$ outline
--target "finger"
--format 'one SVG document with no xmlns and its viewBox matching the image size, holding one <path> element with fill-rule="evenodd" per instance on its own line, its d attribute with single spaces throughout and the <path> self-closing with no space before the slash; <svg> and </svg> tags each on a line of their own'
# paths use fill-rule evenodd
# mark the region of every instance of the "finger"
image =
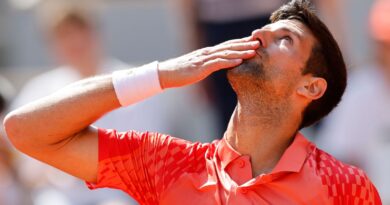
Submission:
<svg viewBox="0 0 390 205">
<path fill-rule="evenodd" d="M 204 68 L 208 73 L 211 73 L 222 69 L 226 69 L 231 68 L 237 66 L 242 63 L 243 60 L 241 59 L 228 59 L 219 58 L 212 60 L 205 63 Z"/>
<path fill-rule="evenodd" d="M 220 58 L 225 59 L 246 59 L 254 57 L 256 53 L 254 50 L 237 51 L 233 51 L 225 50 L 215 53 L 214 53 L 204 58 L 206 62 L 209 61 Z"/>
<path fill-rule="evenodd" d="M 241 43 L 235 43 L 219 45 L 208 49 L 209 53 L 214 53 L 225 50 L 234 50 L 238 51 L 251 50 L 255 50 L 260 46 L 260 42 L 256 40 L 257 41 L 252 41 Z"/>
<path fill-rule="evenodd" d="M 249 36 L 247 37 L 246 37 L 238 39 L 234 39 L 226 41 L 220 44 L 221 45 L 226 44 L 237 43 L 248 42 L 254 40 L 253 37 L 254 36 Z"/>
</svg>

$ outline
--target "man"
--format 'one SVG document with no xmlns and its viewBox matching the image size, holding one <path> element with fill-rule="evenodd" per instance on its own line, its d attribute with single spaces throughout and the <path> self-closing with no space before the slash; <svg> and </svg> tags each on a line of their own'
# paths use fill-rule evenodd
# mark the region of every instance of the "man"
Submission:
<svg viewBox="0 0 390 205">
<path fill-rule="evenodd" d="M 374 3 L 370 12 L 369 25 L 371 36 L 374 44 L 376 61 L 362 67 L 350 76 L 350 82 L 342 102 L 336 110 L 326 120 L 319 134 L 318 144 L 327 150 L 335 156 L 352 164 L 360 166 L 365 169 L 367 173 L 376 185 L 381 196 L 383 204 L 390 205 L 390 165 L 388 162 L 390 155 L 390 46 L 390 1 L 379 0 Z"/>
<path fill-rule="evenodd" d="M 374 186 L 360 169 L 342 163 L 320 150 L 298 133 L 299 129 L 313 124 L 331 111 L 340 100 L 346 85 L 346 69 L 340 50 L 327 28 L 312 12 L 307 1 L 294 0 L 273 13 L 271 17 L 272 23 L 254 32 L 251 37 L 232 41 L 196 51 L 178 58 L 160 63 L 153 63 L 134 70 L 127 70 L 78 82 L 52 95 L 23 107 L 9 114 L 4 122 L 8 135 L 15 146 L 22 151 L 64 171 L 87 181 L 90 188 L 109 187 L 123 190 L 142 204 L 356 204 L 381 204 Z M 183 86 L 200 81 L 215 71 L 228 68 L 229 80 L 238 97 L 238 103 L 222 140 L 211 143 L 192 143 L 158 133 L 141 133 L 134 131 L 120 133 L 113 130 L 98 129 L 89 125 L 107 112 L 139 101 L 164 89 Z"/>
</svg>

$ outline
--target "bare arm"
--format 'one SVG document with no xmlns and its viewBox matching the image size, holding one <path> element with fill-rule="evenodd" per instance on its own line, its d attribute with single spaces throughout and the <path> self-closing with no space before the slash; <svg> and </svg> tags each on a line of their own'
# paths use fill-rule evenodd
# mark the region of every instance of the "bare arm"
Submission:
<svg viewBox="0 0 390 205">
<path fill-rule="evenodd" d="M 15 110 L 6 116 L 4 123 L 8 136 L 16 148 L 37 159 L 77 177 L 92 182 L 96 182 L 98 165 L 98 141 L 96 128 L 89 126 L 95 121 L 108 112 L 120 107 L 112 82 L 112 75 L 107 75 L 79 81 L 49 96 Z M 241 63 L 241 59 L 252 58 L 255 54 L 254 50 L 259 46 L 258 41 L 251 41 L 251 38 L 247 38 L 228 42 L 214 47 L 202 49 L 159 64 L 159 78 L 162 88 L 180 87 L 200 81 L 215 71 L 236 66 Z"/>
<path fill-rule="evenodd" d="M 101 116 L 107 112 L 119 107 L 120 105 L 115 95 L 111 80 L 111 76 L 102 76 L 81 81 L 71 85 L 49 96 L 20 108 L 8 114 L 4 122 L 7 134 L 16 148 L 29 155 L 75 176 L 92 182 L 96 180 L 97 166 L 98 159 L 97 132 L 95 128 L 89 126 Z"/>
</svg>

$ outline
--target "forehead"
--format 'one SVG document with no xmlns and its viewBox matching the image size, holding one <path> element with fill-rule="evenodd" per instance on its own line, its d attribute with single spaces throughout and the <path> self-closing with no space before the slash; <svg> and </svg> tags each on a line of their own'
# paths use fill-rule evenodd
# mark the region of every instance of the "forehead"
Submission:
<svg viewBox="0 0 390 205">
<path fill-rule="evenodd" d="M 263 27 L 263 29 L 266 29 L 272 31 L 282 30 L 286 30 L 292 32 L 297 35 L 301 38 L 309 38 L 314 39 L 314 37 L 312 33 L 308 27 L 299 21 L 297 20 L 279 20 L 279 21 L 269 24 Z"/>
</svg>

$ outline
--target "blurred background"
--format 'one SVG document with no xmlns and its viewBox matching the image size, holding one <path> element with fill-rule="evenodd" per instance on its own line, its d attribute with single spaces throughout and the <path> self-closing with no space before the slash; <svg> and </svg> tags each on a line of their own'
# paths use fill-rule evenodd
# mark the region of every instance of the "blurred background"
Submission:
<svg viewBox="0 0 390 205">
<path fill-rule="evenodd" d="M 0 0 L 0 120 L 9 111 L 53 92 L 68 84 L 86 77 L 137 66 L 156 60 L 165 60 L 199 48 L 216 44 L 226 40 L 250 35 L 251 31 L 267 23 L 270 14 L 287 0 L 93 0 Z M 390 96 L 390 0 L 313 0 L 319 14 L 334 34 L 342 49 L 349 69 L 349 84 L 343 102 L 329 117 L 313 127 L 303 130 L 307 137 L 316 142 L 319 146 L 342 160 L 363 168 L 377 187 L 385 205 L 390 205 Z M 185 88 L 170 90 L 135 105 L 110 113 L 94 124 L 106 128 L 113 128 L 123 131 L 131 129 L 157 131 L 194 141 L 206 142 L 221 138 L 235 104 L 235 97 L 227 83 L 223 72 L 219 72 L 201 83 Z M 81 181 L 53 169 L 15 151 L 8 143 L 3 128 L 0 128 L 0 205 L 114 205 L 137 204 L 120 191 L 110 190 L 89 191 Z"/>
</svg>

